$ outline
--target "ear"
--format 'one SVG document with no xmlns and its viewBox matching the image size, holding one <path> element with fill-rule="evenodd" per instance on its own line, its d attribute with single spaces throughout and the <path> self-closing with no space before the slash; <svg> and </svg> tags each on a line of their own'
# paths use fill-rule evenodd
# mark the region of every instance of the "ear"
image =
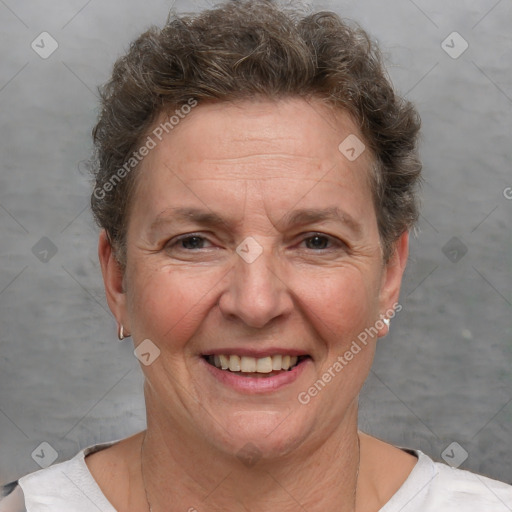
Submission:
<svg viewBox="0 0 512 512">
<path fill-rule="evenodd" d="M 116 257 L 113 249 L 105 231 L 103 229 L 99 235 L 98 254 L 101 267 L 107 301 L 109 307 L 117 321 L 118 325 L 123 325 L 125 332 L 130 332 L 129 320 L 126 309 L 126 296 L 123 285 L 124 277 L 124 271 Z"/>
<path fill-rule="evenodd" d="M 397 307 L 403 274 L 406 267 L 409 251 L 409 232 L 405 231 L 395 243 L 393 252 L 383 269 L 379 298 L 380 318 L 382 319 L 386 318 L 390 319 L 390 313 L 396 309 L 399 311 L 401 306 Z M 389 330 L 389 326 L 385 325 L 379 331 L 378 337 L 386 336 Z"/>
</svg>

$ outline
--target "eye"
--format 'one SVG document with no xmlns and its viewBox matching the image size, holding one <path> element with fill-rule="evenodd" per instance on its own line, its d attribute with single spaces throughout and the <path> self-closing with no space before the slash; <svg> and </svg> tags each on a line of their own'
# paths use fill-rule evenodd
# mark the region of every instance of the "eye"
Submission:
<svg viewBox="0 0 512 512">
<path fill-rule="evenodd" d="M 341 241 L 334 238 L 330 236 L 319 233 L 315 233 L 310 236 L 303 239 L 303 243 L 305 243 L 307 249 L 319 251 L 335 248 L 341 248 L 345 245 Z"/>
<path fill-rule="evenodd" d="M 315 235 L 310 237 L 309 237 L 304 240 L 308 249 L 326 249 L 329 243 L 329 239 L 325 236 L 319 235 Z"/>
<path fill-rule="evenodd" d="M 197 250 L 205 248 L 205 244 L 209 243 L 207 239 L 201 236 L 193 234 L 194 235 L 187 235 L 180 237 L 174 241 L 169 244 L 169 248 L 183 249 L 188 250 Z"/>
</svg>

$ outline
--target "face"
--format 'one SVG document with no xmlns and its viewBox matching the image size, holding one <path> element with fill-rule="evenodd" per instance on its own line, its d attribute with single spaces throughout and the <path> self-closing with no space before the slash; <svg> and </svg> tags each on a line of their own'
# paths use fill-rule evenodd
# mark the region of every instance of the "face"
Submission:
<svg viewBox="0 0 512 512">
<path fill-rule="evenodd" d="M 377 338 L 387 331 L 380 318 L 396 303 L 407 249 L 406 234 L 399 242 L 394 256 L 384 265 L 369 179 L 370 157 L 367 150 L 352 162 L 337 148 L 348 135 L 362 136 L 346 113 L 334 113 L 318 103 L 291 98 L 277 102 L 258 101 L 199 105 L 152 149 L 141 165 L 128 224 L 126 269 L 121 283 L 107 247 L 100 251 L 110 306 L 117 318 L 132 335 L 136 346 L 148 338 L 161 352 L 150 365 L 141 365 L 145 375 L 148 414 L 171 423 L 175 430 L 226 454 L 235 454 L 248 443 L 254 443 L 265 457 L 277 456 L 315 443 L 357 420 L 357 397 L 370 368 Z M 288 364 L 296 364 L 290 371 L 281 369 Z"/>
</svg>

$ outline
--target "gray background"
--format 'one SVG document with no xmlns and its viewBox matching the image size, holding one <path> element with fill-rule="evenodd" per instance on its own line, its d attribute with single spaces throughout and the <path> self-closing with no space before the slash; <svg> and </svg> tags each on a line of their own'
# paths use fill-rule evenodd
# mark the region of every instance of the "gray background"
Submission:
<svg viewBox="0 0 512 512">
<path fill-rule="evenodd" d="M 398 89 L 417 104 L 423 120 L 422 154 L 424 162 L 423 212 L 411 249 L 411 256 L 401 299 L 404 309 L 392 324 L 391 335 L 380 341 L 374 369 L 362 394 L 361 428 L 397 445 L 422 449 L 439 461 L 447 445 L 457 441 L 469 454 L 462 467 L 512 483 L 512 411 L 511 238 L 512 190 L 511 155 L 512 111 L 512 3 L 508 0 L 445 2 L 440 0 L 342 1 L 313 2 L 312 8 L 329 8 L 358 21 L 379 41 L 386 53 L 390 74 Z M 0 258 L 0 482 L 6 482 L 39 468 L 31 454 L 43 441 L 51 444 L 62 462 L 89 444 L 127 436 L 145 427 L 141 373 L 130 342 L 117 343 L 114 323 L 105 302 L 96 252 L 97 230 L 88 211 L 89 179 L 82 163 L 90 153 L 90 134 L 97 112 L 96 87 L 107 79 L 112 65 L 132 39 L 151 24 L 164 24 L 171 2 L 155 0 L 66 0 L 47 2 L 0 0 Z M 45 30 L 60 44 L 57 50 L 45 61 L 31 47 L 31 42 Z M 456 30 L 470 45 L 456 60 L 443 51 L 441 42 Z M 202 4 L 177 1 L 176 10 L 196 10 Z M 453 455 L 460 459 L 464 453 L 457 447 Z M 462 48 L 454 39 L 454 50 Z"/>
</svg>

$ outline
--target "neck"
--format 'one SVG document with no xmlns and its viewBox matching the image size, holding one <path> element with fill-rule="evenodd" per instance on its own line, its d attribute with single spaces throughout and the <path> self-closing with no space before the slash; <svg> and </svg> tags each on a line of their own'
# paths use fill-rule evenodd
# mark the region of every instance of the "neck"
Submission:
<svg viewBox="0 0 512 512">
<path fill-rule="evenodd" d="M 357 401 L 353 405 L 337 429 L 325 440 L 305 443 L 288 455 L 275 458 L 263 456 L 252 464 L 220 451 L 204 440 L 191 436 L 190 431 L 174 424 L 170 418 L 151 413 L 148 406 L 148 428 L 142 445 L 141 458 L 142 473 L 145 489 L 152 512 L 168 510 L 170 499 L 173 504 L 173 510 L 193 511 L 198 510 L 229 510 L 235 512 L 269 512 L 278 509 L 282 512 L 294 512 L 299 509 L 315 512 L 355 512 L 360 457 L 359 440 L 357 429 Z"/>
</svg>

